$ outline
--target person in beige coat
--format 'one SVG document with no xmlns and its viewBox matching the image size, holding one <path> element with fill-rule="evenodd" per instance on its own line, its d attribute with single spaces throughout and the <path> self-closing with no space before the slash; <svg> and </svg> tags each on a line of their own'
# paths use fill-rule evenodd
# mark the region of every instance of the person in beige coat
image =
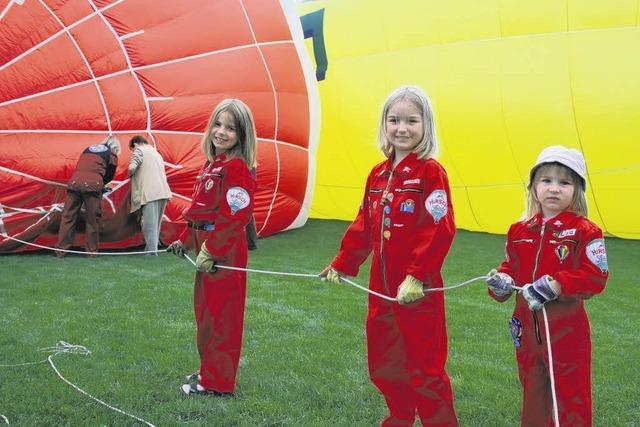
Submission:
<svg viewBox="0 0 640 427">
<path fill-rule="evenodd" d="M 130 140 L 129 144 L 132 154 L 128 169 L 128 174 L 131 179 L 131 213 L 142 208 L 142 230 L 146 244 L 145 251 L 157 251 L 159 241 L 160 227 L 166 205 L 171 196 L 171 191 L 166 178 L 163 158 L 154 147 L 150 146 L 143 136 L 136 135 Z"/>
</svg>

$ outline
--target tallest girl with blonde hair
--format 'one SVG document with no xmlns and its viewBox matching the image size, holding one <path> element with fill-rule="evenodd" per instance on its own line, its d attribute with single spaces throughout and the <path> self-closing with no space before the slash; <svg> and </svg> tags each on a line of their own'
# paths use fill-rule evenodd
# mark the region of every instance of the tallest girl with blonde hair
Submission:
<svg viewBox="0 0 640 427">
<path fill-rule="evenodd" d="M 247 244 L 245 228 L 250 220 L 253 207 L 256 184 L 251 172 L 256 164 L 256 133 L 251 111 L 242 101 L 235 99 L 225 99 L 217 106 L 210 117 L 201 145 L 207 160 L 196 180 L 191 206 L 182 214 L 189 225 L 178 241 L 173 242 L 167 250 L 181 256 L 189 248 L 197 251 L 194 291 L 194 309 L 196 321 L 197 346 L 200 359 L 200 367 L 181 388 L 186 395 L 204 394 L 219 395 L 234 394 L 236 385 L 236 375 L 241 352 L 247 277 L 245 271 L 216 269 L 216 263 L 238 268 L 246 268 L 248 260 Z"/>
<path fill-rule="evenodd" d="M 387 159 L 372 168 L 367 180 L 364 197 L 358 215 L 345 233 L 338 254 L 320 276 L 338 284 L 342 275 L 356 276 L 360 265 L 373 252 L 369 286 L 371 290 L 397 298 L 399 304 L 370 295 L 366 323 L 368 363 L 371 380 L 384 396 L 390 414 L 382 421 L 382 426 L 412 426 L 417 412 L 424 426 L 458 426 L 450 380 L 445 369 L 448 343 L 445 316 L 444 296 L 442 292 L 431 292 L 425 296 L 423 288 L 439 288 L 443 286 L 441 269 L 455 234 L 454 218 L 447 175 L 443 167 L 435 158 L 438 149 L 432 108 L 425 93 L 415 86 L 404 86 L 391 93 L 382 110 L 378 141 L 380 148 Z"/>
<path fill-rule="evenodd" d="M 557 398 L 557 426 L 592 426 L 591 371 L 591 344 L 589 320 L 584 307 L 584 301 L 603 291 L 608 277 L 608 265 L 602 230 L 587 218 L 587 206 L 585 198 L 586 172 L 584 157 L 579 151 L 561 146 L 550 146 L 541 151 L 530 173 L 525 218 L 513 224 L 508 231 L 505 259 L 497 270 L 490 271 L 487 280 L 490 296 L 502 303 L 511 297 L 514 285 L 524 288 L 517 294 L 514 311 L 509 326 L 515 349 L 523 395 L 521 418 L 521 426 L 553 426 L 554 413 L 553 391 Z M 545 306 L 551 340 L 548 344 L 542 316 L 538 313 Z M 551 355 L 547 353 L 547 344 L 552 348 Z"/>
</svg>

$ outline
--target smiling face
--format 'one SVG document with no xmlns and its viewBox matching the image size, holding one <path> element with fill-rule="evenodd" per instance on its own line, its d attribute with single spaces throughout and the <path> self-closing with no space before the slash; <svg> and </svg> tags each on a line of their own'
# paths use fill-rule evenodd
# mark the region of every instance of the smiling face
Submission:
<svg viewBox="0 0 640 427">
<path fill-rule="evenodd" d="M 222 154 L 227 152 L 232 149 L 237 145 L 239 140 L 238 137 L 235 120 L 232 114 L 226 111 L 222 111 L 215 120 L 213 124 L 210 136 L 211 141 L 215 147 L 216 151 L 216 154 Z"/>
<path fill-rule="evenodd" d="M 545 218 L 549 218 L 553 217 L 567 209 L 571 204 L 576 190 L 575 186 L 576 184 L 569 173 L 561 166 L 553 166 L 549 167 L 542 167 L 536 172 L 535 181 L 535 190 L 537 199 L 539 202 L 542 213 Z"/>
<path fill-rule="evenodd" d="M 395 163 L 400 161 L 416 148 L 422 139 L 424 134 L 424 126 L 421 112 L 413 102 L 405 99 L 402 99 L 393 105 L 388 111 L 385 121 L 385 134 L 387 139 L 394 149 L 395 157 Z"/>
</svg>

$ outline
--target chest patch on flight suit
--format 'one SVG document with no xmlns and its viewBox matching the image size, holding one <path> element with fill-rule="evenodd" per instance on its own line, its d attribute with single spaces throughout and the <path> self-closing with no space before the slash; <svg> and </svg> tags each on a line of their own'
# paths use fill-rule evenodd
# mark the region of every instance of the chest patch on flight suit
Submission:
<svg viewBox="0 0 640 427">
<path fill-rule="evenodd" d="M 514 315 L 509 322 L 509 330 L 513 341 L 516 348 L 521 348 L 522 325 L 521 321 L 517 318 Z"/>
<path fill-rule="evenodd" d="M 213 187 L 213 181 L 210 179 L 206 181 L 205 186 L 205 190 L 208 191 Z"/>
<path fill-rule="evenodd" d="M 555 252 L 560 262 L 562 262 L 568 257 L 569 253 L 569 248 L 565 245 L 560 245 L 556 247 Z"/>
<path fill-rule="evenodd" d="M 403 202 L 402 203 L 400 207 L 400 212 L 410 213 L 414 213 L 415 206 L 415 202 L 411 199 L 408 199 Z"/>
<path fill-rule="evenodd" d="M 249 205 L 250 201 L 249 195 L 247 191 L 241 187 L 231 187 L 226 194 L 226 198 L 227 202 L 230 207 L 232 214 L 234 214 L 240 210 L 245 208 Z"/>
<path fill-rule="evenodd" d="M 428 197 L 425 202 L 425 207 L 434 219 L 434 222 L 437 224 L 447 213 L 448 208 L 447 203 L 447 195 L 445 191 L 439 189 L 433 191 Z"/>
<path fill-rule="evenodd" d="M 586 250 L 586 254 L 589 260 L 595 265 L 603 272 L 608 271 L 608 266 L 606 248 L 605 249 L 604 239 L 600 238 L 592 241 L 587 245 Z"/>
</svg>

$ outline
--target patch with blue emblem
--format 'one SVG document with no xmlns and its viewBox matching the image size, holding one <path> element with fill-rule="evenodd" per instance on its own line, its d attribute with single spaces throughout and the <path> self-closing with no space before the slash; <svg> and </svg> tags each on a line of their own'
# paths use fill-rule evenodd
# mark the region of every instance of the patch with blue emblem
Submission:
<svg viewBox="0 0 640 427">
<path fill-rule="evenodd" d="M 102 144 L 94 144 L 89 147 L 89 151 L 90 151 L 93 153 L 99 153 L 104 152 L 108 150 L 108 148 L 106 145 Z"/>
<path fill-rule="evenodd" d="M 415 204 L 413 200 L 409 199 L 401 203 L 400 210 L 401 212 L 410 213 L 414 213 L 415 208 Z"/>
<path fill-rule="evenodd" d="M 521 321 L 517 318 L 514 315 L 509 322 L 509 330 L 513 341 L 516 348 L 521 348 L 522 325 Z"/>
</svg>

